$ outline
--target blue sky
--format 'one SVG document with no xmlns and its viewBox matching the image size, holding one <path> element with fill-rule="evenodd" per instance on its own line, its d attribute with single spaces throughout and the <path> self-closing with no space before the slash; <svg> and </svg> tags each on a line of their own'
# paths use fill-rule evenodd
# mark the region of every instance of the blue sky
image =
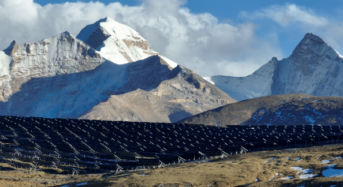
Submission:
<svg viewBox="0 0 343 187">
<path fill-rule="evenodd" d="M 312 9 L 319 13 L 330 14 L 334 11 L 339 10 L 343 5 L 343 0 L 330 0 L 330 4 L 326 1 L 316 0 L 287 1 L 281 0 L 265 0 L 261 1 L 251 0 L 243 0 L 239 1 L 233 0 L 186 0 L 185 6 L 195 13 L 199 13 L 208 12 L 220 19 L 231 19 L 236 17 L 242 11 L 254 11 L 258 9 L 264 8 L 270 5 L 277 4 L 292 3 L 296 4 L 300 6 L 304 6 Z M 41 5 L 52 4 L 58 4 L 68 2 L 89 2 L 91 1 L 79 0 L 42 0 L 36 0 L 35 2 Z M 119 0 L 115 1 L 111 0 L 100 0 L 101 3 L 108 4 L 114 2 L 119 2 L 124 5 L 133 6 L 139 5 L 143 2 L 139 0 Z"/>
<path fill-rule="evenodd" d="M 331 46 L 343 54 L 343 23 L 340 19 L 343 15 L 343 0 L 330 0 L 330 2 L 319 0 L 285 1 L 279 0 L 243 0 L 239 1 L 229 0 L 123 0 L 116 1 L 108 0 L 93 1 L 36 0 L 2 0 L 0 4 L 0 47 L 4 48 L 14 39 L 19 43 L 32 42 L 55 35 L 66 30 L 75 35 L 86 25 L 106 16 L 111 17 L 117 21 L 128 25 L 138 31 L 142 36 L 146 38 L 153 49 L 168 57 L 178 63 L 192 69 L 203 76 L 219 75 L 245 76 L 251 73 L 275 56 L 279 59 L 288 57 L 296 46 L 307 32 L 311 32 L 321 37 Z M 15 30 L 20 32 L 8 32 Z"/>
</svg>

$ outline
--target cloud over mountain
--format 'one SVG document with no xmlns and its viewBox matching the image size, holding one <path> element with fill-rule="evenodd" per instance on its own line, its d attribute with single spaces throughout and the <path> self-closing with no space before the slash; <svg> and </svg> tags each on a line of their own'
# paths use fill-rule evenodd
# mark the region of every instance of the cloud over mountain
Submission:
<svg viewBox="0 0 343 187">
<path fill-rule="evenodd" d="M 72 3 L 40 5 L 31 0 L 2 0 L 0 4 L 0 48 L 5 49 L 11 42 L 15 38 L 19 44 L 27 42 L 32 42 L 55 35 L 67 30 L 76 36 L 84 25 L 92 23 L 101 18 L 108 16 L 113 18 L 117 21 L 128 25 L 140 33 L 151 44 L 152 48 L 156 49 L 163 55 L 193 70 L 203 76 L 218 75 L 218 74 L 238 76 L 243 76 L 251 73 L 259 67 L 272 56 L 276 56 L 280 57 L 281 52 L 275 45 L 277 39 L 270 38 L 266 39 L 258 39 L 255 35 L 255 25 L 251 23 L 244 23 L 236 25 L 227 23 L 222 23 L 215 17 L 209 13 L 195 14 L 183 6 L 187 2 L 182 0 L 161 1 L 157 0 L 143 0 L 141 4 L 136 6 L 125 6 L 116 2 L 106 5 L 99 2 L 90 2 L 86 3 L 82 2 Z"/>
<path fill-rule="evenodd" d="M 258 25 L 259 24 L 270 20 L 275 23 L 281 27 L 274 27 L 272 30 L 277 33 L 292 33 L 292 36 L 296 35 L 301 36 L 306 33 L 314 33 L 321 36 L 326 41 L 332 45 L 335 49 L 341 53 L 343 52 L 343 45 L 341 45 L 343 38 L 343 21 L 340 19 L 342 15 L 342 10 L 339 6 L 335 9 L 331 10 L 330 14 L 324 12 L 317 9 L 317 11 L 307 7 L 295 4 L 286 3 L 286 4 L 271 5 L 253 12 L 246 12 L 244 11 L 240 13 L 239 17 L 243 19 L 247 19 L 253 22 Z M 292 39 L 297 37 L 291 37 L 287 37 Z"/>
<path fill-rule="evenodd" d="M 240 16 L 244 17 L 257 18 L 267 18 L 271 19 L 279 24 L 284 27 L 285 27 L 292 23 L 297 23 L 306 24 L 306 26 L 320 27 L 328 25 L 329 21 L 324 17 L 316 15 L 312 10 L 293 4 L 286 4 L 284 5 L 272 5 L 265 8 L 257 11 L 253 13 L 242 12 Z"/>
</svg>

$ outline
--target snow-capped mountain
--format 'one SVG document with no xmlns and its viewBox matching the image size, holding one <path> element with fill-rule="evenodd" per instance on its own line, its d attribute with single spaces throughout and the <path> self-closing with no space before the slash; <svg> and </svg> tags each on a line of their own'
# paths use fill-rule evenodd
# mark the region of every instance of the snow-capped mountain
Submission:
<svg viewBox="0 0 343 187">
<path fill-rule="evenodd" d="M 85 27 L 76 38 L 67 31 L 54 37 L 34 43 L 19 45 L 14 41 L 7 49 L 0 51 L 0 115 L 32 116 L 62 118 L 77 118 L 114 120 L 164 122 L 177 121 L 183 118 L 235 101 L 226 94 L 191 71 L 162 56 L 150 48 L 146 40 L 130 27 L 121 24 L 109 18 L 105 18 Z"/>
<path fill-rule="evenodd" d="M 78 34 L 77 38 L 83 41 L 90 46 L 98 51 L 105 58 L 117 64 L 124 64 L 129 62 L 133 62 L 147 58 L 153 55 L 157 55 L 158 53 L 151 49 L 146 40 L 137 32 L 131 28 L 125 25 L 119 23 L 108 17 L 100 20 L 93 24 L 87 26 Z M 173 63 L 174 68 L 177 64 Z"/>
<path fill-rule="evenodd" d="M 287 94 L 298 93 L 319 96 L 343 96 L 343 57 L 336 51 L 328 45 L 318 36 L 308 33 L 298 45 L 289 57 L 279 61 L 275 57 L 252 74 L 246 77 L 215 76 L 211 77 L 206 77 L 205 79 L 217 86 L 233 98 L 239 101 L 252 98 L 270 95 Z"/>
<path fill-rule="evenodd" d="M 9 47 L 3 51 L 0 51 L 0 64 L 1 68 L 0 77 L 1 81 L 0 82 L 0 101 L 8 101 L 13 94 L 21 90 L 22 85 L 33 78 L 49 77 L 67 74 L 82 72 L 92 70 L 104 62 L 100 55 L 93 49 L 77 39 L 67 32 L 64 32 L 57 36 L 34 43 L 26 44 L 18 46 L 14 40 Z"/>
</svg>

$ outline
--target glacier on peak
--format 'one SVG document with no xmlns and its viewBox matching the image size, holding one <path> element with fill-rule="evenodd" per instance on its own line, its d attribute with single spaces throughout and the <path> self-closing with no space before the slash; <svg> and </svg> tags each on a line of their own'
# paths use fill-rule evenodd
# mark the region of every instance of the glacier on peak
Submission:
<svg viewBox="0 0 343 187">
<path fill-rule="evenodd" d="M 161 56 L 149 46 L 146 40 L 137 32 L 133 29 L 126 25 L 116 22 L 111 18 L 107 17 L 87 26 L 77 35 L 77 38 L 83 41 L 87 44 L 95 49 L 105 58 L 117 64 L 124 64 L 141 60 L 145 59 L 152 56 L 157 55 Z M 177 65 L 176 63 L 162 56 L 171 68 L 175 68 Z"/>
</svg>

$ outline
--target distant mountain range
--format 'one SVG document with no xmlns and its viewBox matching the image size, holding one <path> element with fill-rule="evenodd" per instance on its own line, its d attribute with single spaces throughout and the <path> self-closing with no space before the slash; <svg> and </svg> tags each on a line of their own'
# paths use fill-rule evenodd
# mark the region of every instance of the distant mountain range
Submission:
<svg viewBox="0 0 343 187">
<path fill-rule="evenodd" d="M 55 118 L 75 118 L 109 120 L 167 122 L 174 122 L 182 119 L 235 101 L 231 97 L 190 70 L 175 63 L 151 49 L 146 40 L 130 27 L 116 22 L 110 18 L 105 18 L 85 27 L 76 37 L 67 32 L 62 33 L 56 36 L 34 43 L 19 45 L 14 41 L 8 48 L 0 52 L 0 115 L 33 116 Z"/>
<path fill-rule="evenodd" d="M 247 77 L 240 77 L 220 76 L 206 77 L 205 79 L 217 86 L 239 102 L 227 105 L 190 117 L 179 122 L 213 125 L 233 125 L 238 124 L 247 125 L 268 124 L 273 125 L 328 124 L 343 125 L 343 97 L 329 97 L 332 96 L 343 96 L 343 57 L 336 51 L 327 44 L 318 36 L 308 33 L 297 46 L 291 55 L 287 58 L 279 61 L 274 57 L 266 64 Z"/>
<path fill-rule="evenodd" d="M 142 36 L 130 27 L 119 23 L 110 18 L 105 18 L 84 27 L 76 37 L 67 32 L 58 35 L 38 42 L 20 45 L 13 41 L 8 48 L 0 52 L 0 115 L 32 116 L 54 118 L 71 118 L 130 121 L 202 123 L 212 125 L 239 124 L 283 124 L 287 125 L 304 123 L 315 124 L 341 124 L 343 120 L 342 116 L 343 100 L 339 97 L 314 97 L 308 95 L 321 96 L 343 96 L 343 57 L 328 45 L 319 37 L 312 34 L 307 34 L 288 58 L 279 61 L 275 57 L 252 74 L 246 77 L 217 76 L 202 78 L 191 70 L 181 66 L 153 50 Z"/>
<path fill-rule="evenodd" d="M 205 79 L 217 86 L 237 101 L 271 95 L 290 94 L 304 94 L 318 96 L 343 96 L 343 59 L 341 55 L 327 44 L 323 39 L 313 34 L 307 33 L 289 57 L 279 61 L 275 57 L 252 74 L 246 77 L 215 76 L 211 77 L 206 77 Z"/>
</svg>

